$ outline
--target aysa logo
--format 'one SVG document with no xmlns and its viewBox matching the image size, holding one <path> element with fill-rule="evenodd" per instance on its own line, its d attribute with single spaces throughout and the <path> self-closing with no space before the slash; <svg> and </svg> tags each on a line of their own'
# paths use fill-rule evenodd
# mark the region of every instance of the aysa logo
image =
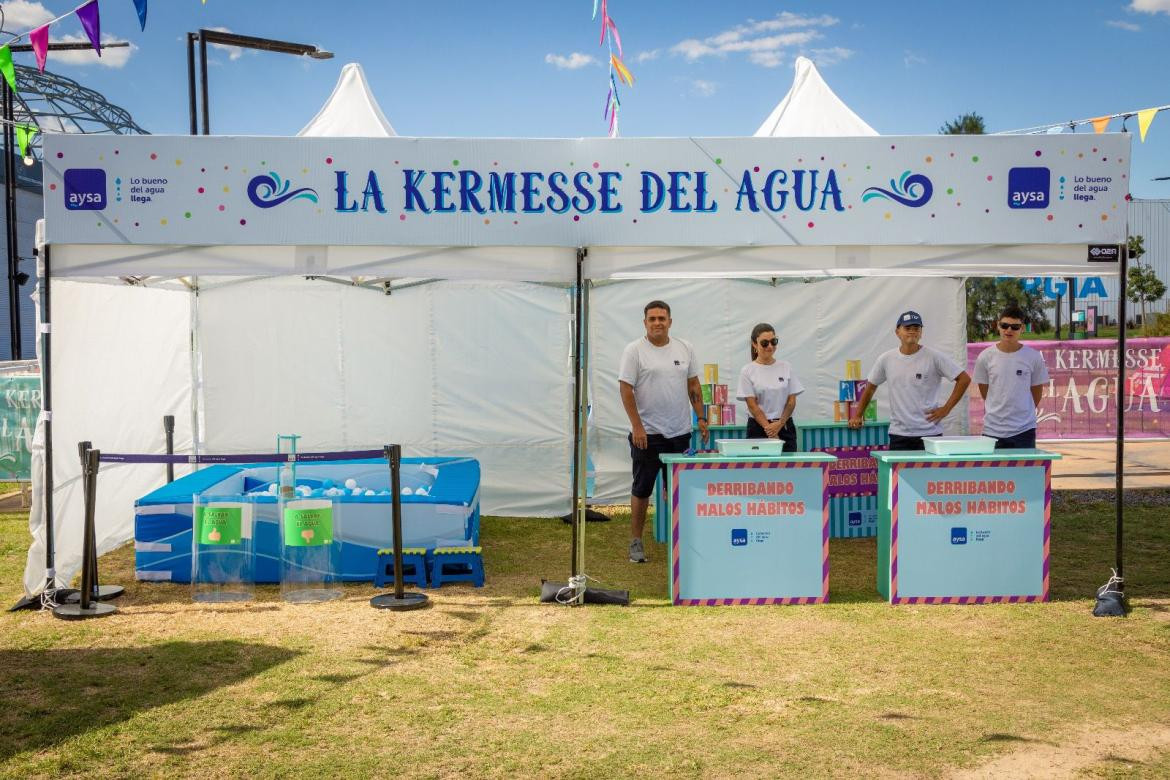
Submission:
<svg viewBox="0 0 1170 780">
<path fill-rule="evenodd" d="M 747 529 L 731 529 L 731 544 L 733 547 L 738 546 L 746 546 L 748 541 Z"/>
<path fill-rule="evenodd" d="M 106 208 L 106 172 L 102 169 L 67 169 L 64 173 L 64 202 L 67 210 L 100 210 Z"/>
<path fill-rule="evenodd" d="M 967 527 L 953 527 L 951 530 L 951 545 L 963 545 L 967 544 L 968 536 Z"/>
<path fill-rule="evenodd" d="M 1008 207 L 1014 209 L 1042 209 L 1048 207 L 1051 178 L 1050 169 L 1046 167 L 1018 167 L 1009 169 L 1008 182 Z"/>
</svg>

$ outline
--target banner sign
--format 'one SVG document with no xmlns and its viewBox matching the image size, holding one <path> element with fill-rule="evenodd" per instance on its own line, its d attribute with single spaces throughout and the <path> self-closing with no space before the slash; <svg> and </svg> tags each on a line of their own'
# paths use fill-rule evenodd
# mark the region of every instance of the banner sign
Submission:
<svg viewBox="0 0 1170 780">
<path fill-rule="evenodd" d="M 888 445 L 864 445 L 862 446 L 820 447 L 815 450 L 834 456 L 838 459 L 829 465 L 828 486 L 828 498 L 833 498 L 862 496 L 875 496 L 877 492 L 877 463 L 870 455 L 871 451 L 883 451 L 888 449 Z"/>
<path fill-rule="evenodd" d="M 891 603 L 909 603 L 923 599 L 956 602 L 964 598 L 1030 601 L 1047 600 L 1050 502 L 1049 477 L 1050 461 L 1005 461 L 973 462 L 953 461 L 940 463 L 916 462 L 896 464 L 892 490 L 891 561 Z"/>
<path fill-rule="evenodd" d="M 671 592 L 674 605 L 770 604 L 823 603 L 828 599 L 829 514 L 826 499 L 827 460 L 798 461 L 668 462 L 671 473 Z"/>
<path fill-rule="evenodd" d="M 38 415 L 41 407 L 40 377 L 0 375 L 0 447 L 0 481 L 31 481 L 31 445 Z"/>
<path fill-rule="evenodd" d="M 772 246 L 1030 244 L 1116 244 L 1124 242 L 1130 135 L 934 136 L 846 138 L 503 139 L 408 139 L 52 135 L 45 137 L 44 179 L 47 241 L 66 244 L 377 246 Z"/>
<path fill-rule="evenodd" d="M 1044 391 L 1037 418 L 1037 434 L 1039 439 L 1114 439 L 1117 431 L 1117 341 L 1102 339 L 1065 341 L 1026 341 L 1027 345 L 1042 353 L 1051 379 Z M 1126 386 L 1122 398 L 1125 414 L 1125 433 L 1127 438 L 1170 438 L 1170 337 L 1126 339 Z M 985 405 L 973 384 L 969 396 L 969 416 L 972 433 L 981 431 Z M 968 369 L 972 374 L 976 358 L 991 343 L 969 343 L 968 348 Z"/>
</svg>

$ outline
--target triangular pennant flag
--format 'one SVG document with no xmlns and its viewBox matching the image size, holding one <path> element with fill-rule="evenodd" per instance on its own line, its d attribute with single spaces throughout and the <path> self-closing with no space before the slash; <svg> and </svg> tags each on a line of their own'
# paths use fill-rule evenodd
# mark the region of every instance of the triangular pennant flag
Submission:
<svg viewBox="0 0 1170 780">
<path fill-rule="evenodd" d="M 30 43 L 34 52 L 39 71 L 44 71 L 47 59 L 49 27 L 46 25 L 29 32 L 29 37 Z"/>
<path fill-rule="evenodd" d="M 1105 116 L 1089 120 L 1094 127 L 1095 133 L 1100 134 L 1105 131 L 1110 121 L 1111 117 Z"/>
<path fill-rule="evenodd" d="M 89 0 L 91 1 L 77 8 L 75 12 L 99 58 L 101 56 L 100 35 L 100 14 L 97 0 Z"/>
<path fill-rule="evenodd" d="M 11 50 L 7 44 L 0 48 L 0 73 L 2 73 L 9 87 L 15 93 L 17 90 L 16 86 L 15 73 Z"/>
<path fill-rule="evenodd" d="M 617 72 L 620 79 L 629 86 L 633 87 L 634 78 L 622 61 L 615 55 L 611 54 L 611 64 Z"/>
<path fill-rule="evenodd" d="M 38 128 L 31 125 L 21 124 L 17 124 L 14 129 L 18 146 L 22 157 L 27 157 L 29 144 L 33 136 L 38 132 Z"/>
<path fill-rule="evenodd" d="M 606 20 L 610 31 L 611 37 L 617 46 L 619 57 L 623 56 L 621 40 L 616 24 L 610 16 Z"/>
<path fill-rule="evenodd" d="M 145 30 L 147 15 L 148 0 L 134 0 L 135 7 L 139 18 L 142 31 Z"/>
<path fill-rule="evenodd" d="M 1140 140 L 1144 142 L 1149 128 L 1154 118 L 1158 111 L 1156 108 L 1151 108 L 1140 111 L 1137 113 L 1139 128 Z"/>
<path fill-rule="evenodd" d="M 593 9 L 592 18 L 596 20 L 598 8 L 598 0 L 594 0 L 593 5 Z"/>
</svg>

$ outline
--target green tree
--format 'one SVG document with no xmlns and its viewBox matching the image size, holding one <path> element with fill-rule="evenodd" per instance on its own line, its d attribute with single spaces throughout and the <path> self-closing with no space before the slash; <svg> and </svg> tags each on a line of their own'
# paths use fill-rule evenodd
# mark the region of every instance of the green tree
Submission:
<svg viewBox="0 0 1170 780">
<path fill-rule="evenodd" d="M 998 317 L 1001 310 L 1010 304 L 1015 304 L 1024 312 L 1026 321 L 1030 323 L 1034 330 L 1044 331 L 1052 327 L 1045 310 L 1048 305 L 1044 300 L 1040 292 L 1027 292 L 1019 279 L 970 278 L 966 281 L 967 305 L 967 337 L 969 341 L 981 341 L 995 334 Z"/>
<path fill-rule="evenodd" d="M 1147 304 L 1159 300 L 1166 294 L 1167 286 L 1157 276 L 1152 266 L 1141 264 L 1140 259 L 1145 253 L 1143 235 L 1129 237 L 1127 244 L 1128 255 L 1132 262 L 1128 269 L 1127 280 L 1127 299 L 1141 305 L 1142 335 L 1146 335 L 1148 321 L 1147 314 Z"/>
<path fill-rule="evenodd" d="M 954 135 L 965 134 L 983 134 L 986 132 L 984 120 L 982 116 L 973 112 L 969 112 L 959 116 L 954 120 L 946 123 L 939 130 L 940 134 Z"/>
</svg>

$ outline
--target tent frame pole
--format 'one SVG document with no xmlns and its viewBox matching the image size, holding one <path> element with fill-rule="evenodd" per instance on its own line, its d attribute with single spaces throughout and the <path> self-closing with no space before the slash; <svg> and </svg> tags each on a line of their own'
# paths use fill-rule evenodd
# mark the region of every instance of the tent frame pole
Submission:
<svg viewBox="0 0 1170 780">
<path fill-rule="evenodd" d="M 42 398 L 42 414 L 44 421 L 44 473 L 43 478 L 44 500 L 44 526 L 46 578 L 44 588 L 46 592 L 54 591 L 56 587 L 54 518 L 53 510 L 54 472 L 52 417 L 51 326 L 51 247 L 46 244 L 42 249 L 42 274 L 40 282 L 40 321 L 38 329 L 41 343 L 41 363 L 40 367 Z"/>
<path fill-rule="evenodd" d="M 575 580 L 584 574 L 584 534 L 586 514 L 586 484 L 587 422 L 586 413 L 587 397 L 588 341 L 587 300 L 588 296 L 587 281 L 584 277 L 584 262 L 587 255 L 587 249 L 578 248 L 576 263 L 576 280 L 574 300 L 573 354 L 574 358 L 574 450 L 572 466 L 573 495 L 572 514 L 571 575 Z M 583 586 L 575 594 L 574 603 L 583 603 Z"/>
<path fill-rule="evenodd" d="M 1118 308 L 1119 315 L 1117 413 L 1117 429 L 1115 475 L 1115 561 L 1116 575 L 1121 581 L 1117 587 L 1124 593 L 1123 549 L 1124 527 L 1124 454 L 1126 386 L 1127 287 L 1128 265 L 1128 222 L 1125 242 L 1120 248 L 1120 266 Z"/>
</svg>

